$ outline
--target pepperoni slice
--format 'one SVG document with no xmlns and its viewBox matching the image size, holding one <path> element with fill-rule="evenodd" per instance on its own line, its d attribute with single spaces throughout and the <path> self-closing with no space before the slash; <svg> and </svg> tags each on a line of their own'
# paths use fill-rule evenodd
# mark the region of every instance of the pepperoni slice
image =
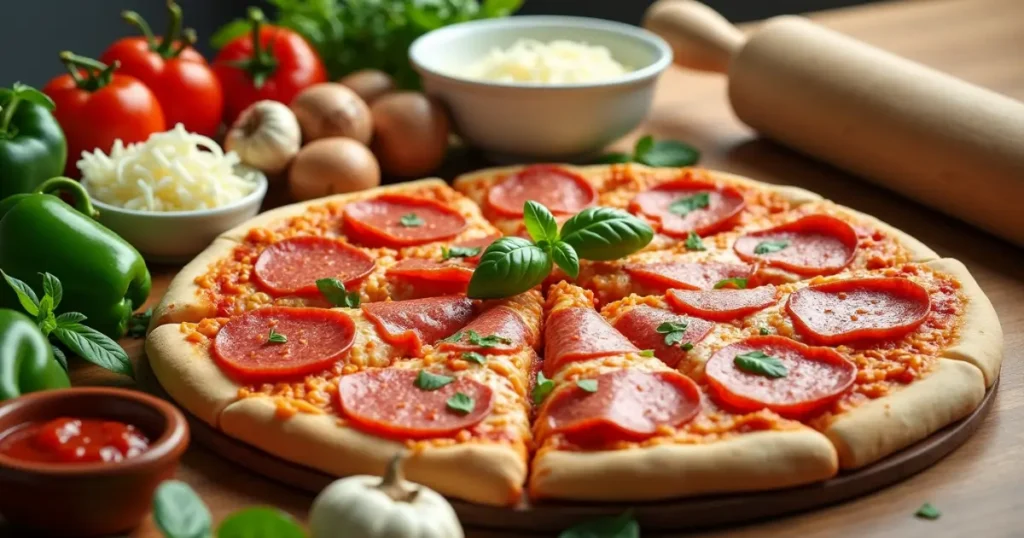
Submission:
<svg viewBox="0 0 1024 538">
<path fill-rule="evenodd" d="M 527 325 L 521 316 L 509 307 L 503 306 L 496 306 L 484 312 L 460 331 L 458 340 L 450 338 L 439 343 L 436 348 L 445 351 L 472 351 L 488 354 L 510 354 L 536 343 L 537 336 Z"/>
<path fill-rule="evenodd" d="M 666 294 L 666 299 L 677 311 L 712 321 L 728 321 L 740 318 L 763 309 L 776 303 L 776 289 L 774 285 L 768 285 L 749 289 L 671 290 Z"/>
<path fill-rule="evenodd" d="M 714 354 L 707 362 L 705 371 L 709 385 L 717 398 L 728 405 L 742 411 L 754 411 L 767 408 L 783 416 L 791 418 L 804 416 L 833 402 L 851 387 L 857 375 L 856 366 L 831 348 L 813 347 L 779 336 L 759 336 L 725 347 Z M 772 377 L 746 370 L 737 365 L 737 357 L 759 352 L 786 368 L 783 377 Z"/>
<path fill-rule="evenodd" d="M 905 278 L 868 278 L 831 282 L 808 287 L 793 293 L 787 302 L 786 308 L 797 331 L 809 341 L 819 344 L 834 345 L 861 340 L 896 339 L 916 329 L 927 317 L 930 311 L 931 303 L 928 291 L 920 285 Z"/>
<path fill-rule="evenodd" d="M 802 275 L 824 275 L 838 273 L 851 263 L 855 255 L 858 242 L 857 233 L 851 225 L 832 216 L 816 214 L 807 216 L 790 223 L 745 235 L 736 240 L 734 249 L 739 257 L 747 261 L 758 261 Z"/>
<path fill-rule="evenodd" d="M 545 374 L 553 375 L 564 363 L 620 354 L 639 352 L 637 348 L 593 309 L 577 307 L 557 310 L 549 315 L 545 329 L 545 358 L 544 362 Z"/>
<path fill-rule="evenodd" d="M 220 329 L 212 344 L 212 358 L 229 377 L 244 383 L 257 383 L 272 382 L 322 372 L 344 358 L 353 344 L 355 329 L 353 319 L 341 312 L 327 309 L 307 308 L 269 307 L 251 311 L 232 319 Z"/>
<path fill-rule="evenodd" d="M 573 214 L 593 204 L 597 197 L 596 190 L 585 178 L 561 167 L 552 165 L 533 165 L 526 168 L 491 187 L 487 195 L 487 202 L 489 206 L 502 215 L 510 217 L 522 217 L 525 201 L 532 200 L 545 206 L 553 214 Z"/>
<path fill-rule="evenodd" d="M 614 327 L 639 348 L 653 350 L 655 356 L 667 365 L 674 368 L 686 357 L 687 351 L 683 348 L 686 343 L 695 344 L 705 338 L 714 326 L 711 322 L 698 318 L 687 318 L 663 309 L 641 305 L 631 309 L 616 320 Z M 666 333 L 658 332 L 658 327 L 665 322 L 684 323 L 686 327 L 676 344 L 671 345 L 666 344 Z"/>
<path fill-rule="evenodd" d="M 701 409 L 701 397 L 697 385 L 690 379 L 676 372 L 644 372 L 632 370 L 620 370 L 600 375 L 588 381 L 596 381 L 596 391 L 588 392 L 577 384 L 559 391 L 551 398 L 542 412 L 545 417 L 546 434 L 564 434 L 570 442 L 586 446 L 602 446 L 618 441 L 637 441 L 652 437 L 665 427 L 677 427 L 693 419 Z"/>
<path fill-rule="evenodd" d="M 373 271 L 376 262 L 368 254 L 342 241 L 314 236 L 300 236 L 276 242 L 265 249 L 258 258 L 254 267 L 254 277 L 257 283 L 268 292 L 275 295 L 314 295 L 319 293 L 315 281 L 322 278 L 336 278 L 347 285 L 358 281 Z"/>
<path fill-rule="evenodd" d="M 426 285 L 441 285 L 450 284 L 444 289 L 456 289 L 464 291 L 472 277 L 475 267 L 469 264 L 456 259 L 441 261 L 411 258 L 407 258 L 398 262 L 387 270 L 388 277 L 395 277 L 413 280 Z"/>
<path fill-rule="evenodd" d="M 470 239 L 453 243 L 450 247 L 473 248 L 478 248 L 479 252 L 475 255 L 462 257 L 458 258 L 469 262 L 474 263 L 478 262 L 483 253 L 493 242 L 502 237 L 500 234 L 495 234 L 477 238 Z"/>
<path fill-rule="evenodd" d="M 657 290 L 680 289 L 711 289 L 719 281 L 736 278 L 745 278 L 749 279 L 753 276 L 754 270 L 752 266 L 741 263 L 709 262 L 705 263 L 689 262 L 658 262 L 643 264 L 629 264 L 624 268 L 634 281 L 640 284 Z"/>
<path fill-rule="evenodd" d="M 369 303 L 362 305 L 362 312 L 374 323 L 381 338 L 393 345 L 406 348 L 410 353 L 417 356 L 421 354 L 423 345 L 430 344 L 455 332 L 467 324 L 473 316 L 472 301 L 464 296 L 451 295 L 446 296 L 400 301 Z"/>
<path fill-rule="evenodd" d="M 342 377 L 338 386 L 338 396 L 343 416 L 357 427 L 374 434 L 399 440 L 449 437 L 463 430 L 473 427 L 490 414 L 493 407 L 493 390 L 478 381 L 465 378 L 459 378 L 435 390 L 427 390 L 416 387 L 418 371 L 401 369 L 379 369 L 366 371 Z M 473 409 L 466 413 L 450 409 L 447 402 L 458 393 L 472 399 Z"/>
<path fill-rule="evenodd" d="M 628 205 L 631 212 L 643 215 L 659 223 L 661 233 L 678 238 L 685 238 L 691 231 L 701 235 L 706 235 L 732 227 L 746 204 L 742 193 L 731 187 L 718 187 L 713 184 L 686 179 L 682 179 L 663 184 L 638 194 Z"/>
<path fill-rule="evenodd" d="M 369 247 L 382 247 L 395 248 L 418 245 L 451 238 L 462 232 L 467 227 L 467 221 L 461 214 L 445 205 L 430 199 L 397 194 L 384 194 L 372 199 L 351 203 L 346 206 L 343 217 L 345 231 L 353 241 Z"/>
</svg>

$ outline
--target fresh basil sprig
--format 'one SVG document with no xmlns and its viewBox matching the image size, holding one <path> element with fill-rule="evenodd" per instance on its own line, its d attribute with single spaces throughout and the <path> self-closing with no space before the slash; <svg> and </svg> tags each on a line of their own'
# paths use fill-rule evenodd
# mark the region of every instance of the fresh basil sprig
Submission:
<svg viewBox="0 0 1024 538">
<path fill-rule="evenodd" d="M 203 501 L 188 484 L 173 479 L 163 482 L 156 490 L 153 501 L 153 517 L 159 530 L 164 538 L 211 538 L 213 525 L 211 514 Z M 216 530 L 216 538 L 306 538 L 306 533 L 298 523 L 289 515 L 277 509 L 266 507 L 253 507 L 230 514 Z"/>
<path fill-rule="evenodd" d="M 55 312 L 63 297 L 63 288 L 58 278 L 50 273 L 42 273 L 44 296 L 40 299 L 28 284 L 0 270 L 0 274 L 6 282 L 14 291 L 23 309 L 35 318 L 42 333 L 48 338 L 52 337 L 82 358 L 112 372 L 128 376 L 133 376 L 132 364 L 124 349 L 116 342 L 105 335 L 80 323 L 87 319 L 85 315 L 77 312 L 65 312 L 58 316 Z M 54 357 L 66 370 L 67 362 L 63 352 L 51 341 Z"/>
<path fill-rule="evenodd" d="M 618 259 L 641 249 L 651 242 L 654 236 L 653 229 L 645 222 L 622 210 L 605 207 L 592 207 L 583 210 L 566 221 L 562 227 L 560 238 L 574 249 L 580 258 L 589 260 L 602 261 Z"/>
<path fill-rule="evenodd" d="M 672 140 L 662 140 L 656 141 L 650 134 L 639 139 L 635 145 L 632 154 L 626 153 L 609 153 L 597 158 L 596 164 L 609 164 L 635 162 L 655 167 L 676 167 L 689 166 L 697 163 L 700 158 L 700 151 L 687 144 Z"/>
<path fill-rule="evenodd" d="M 633 516 L 631 511 L 627 511 L 620 515 L 595 519 L 578 524 L 560 533 L 557 538 L 640 538 L 640 526 Z"/>
<path fill-rule="evenodd" d="M 333 278 L 322 278 L 315 281 L 318 291 L 334 306 L 352 308 L 358 308 L 361 300 L 358 291 L 347 291 L 344 285 L 339 279 Z"/>
<path fill-rule="evenodd" d="M 515 237 L 502 237 L 490 245 L 482 256 L 467 289 L 467 295 L 471 298 L 489 299 L 513 296 L 526 291 L 542 282 L 551 272 L 553 265 L 552 258 L 543 248 L 526 239 Z"/>
</svg>

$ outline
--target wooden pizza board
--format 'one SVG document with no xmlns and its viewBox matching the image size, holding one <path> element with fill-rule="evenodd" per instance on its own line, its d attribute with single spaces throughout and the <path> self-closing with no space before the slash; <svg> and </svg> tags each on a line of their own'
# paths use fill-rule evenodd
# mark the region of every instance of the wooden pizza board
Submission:
<svg viewBox="0 0 1024 538">
<path fill-rule="evenodd" d="M 467 527 L 495 529 L 519 533 L 547 533 L 561 531 L 577 522 L 604 516 L 613 516 L 631 510 L 643 529 L 653 531 L 680 531 L 746 523 L 819 508 L 861 496 L 903 480 L 931 466 L 960 446 L 977 430 L 991 407 L 999 382 L 998 378 L 980 404 L 970 415 L 923 440 L 874 464 L 853 472 L 844 472 L 826 481 L 788 489 L 687 498 L 630 504 L 618 503 L 550 502 L 532 504 L 525 501 L 517 507 L 494 507 L 450 499 L 462 524 Z M 190 426 L 192 439 L 207 449 L 248 470 L 299 489 L 316 494 L 337 477 L 277 457 L 231 437 L 183 410 Z M 136 366 L 136 382 L 146 391 L 173 402 L 162 388 L 144 355 Z"/>
</svg>

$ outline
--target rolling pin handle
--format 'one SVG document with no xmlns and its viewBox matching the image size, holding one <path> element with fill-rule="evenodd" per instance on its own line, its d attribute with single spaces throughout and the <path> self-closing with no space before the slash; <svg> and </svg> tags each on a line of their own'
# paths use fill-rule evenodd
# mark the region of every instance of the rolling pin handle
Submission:
<svg viewBox="0 0 1024 538">
<path fill-rule="evenodd" d="M 723 73 L 727 73 L 731 59 L 743 46 L 746 39 L 743 33 L 731 23 L 711 8 L 694 0 L 658 0 L 646 11 L 643 26 L 665 39 L 673 49 L 675 63 L 691 69 Z"/>
</svg>

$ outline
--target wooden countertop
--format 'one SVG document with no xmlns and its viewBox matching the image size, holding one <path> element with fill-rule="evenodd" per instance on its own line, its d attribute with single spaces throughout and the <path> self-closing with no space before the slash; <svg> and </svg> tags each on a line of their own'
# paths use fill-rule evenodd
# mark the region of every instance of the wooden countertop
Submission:
<svg viewBox="0 0 1024 538">
<path fill-rule="evenodd" d="M 1024 475 L 1024 335 L 1024 251 L 895 195 L 757 137 L 734 118 L 727 104 L 724 78 L 672 68 L 660 82 L 653 111 L 642 132 L 692 142 L 704 152 L 701 164 L 771 182 L 803 186 L 845 205 L 878 217 L 919 238 L 942 255 L 961 259 L 970 269 L 998 311 L 1006 338 L 1001 386 L 994 407 L 978 432 L 962 447 L 930 469 L 881 492 L 831 508 L 739 528 L 706 533 L 701 536 L 726 537 L 801 536 L 805 538 L 837 536 L 901 536 L 960 537 L 974 535 L 990 537 L 1019 535 L 1024 518 L 1024 498 L 1020 494 Z M 1018 99 L 1024 99 L 1024 3 L 1019 0 L 939 0 L 883 3 L 815 14 L 812 18 L 831 28 Z M 258 504 L 271 504 L 304 518 L 311 496 L 257 476 L 196 446 L 185 457 L 178 476 L 198 490 L 218 520 L 237 509 Z M 109 384 L 117 382 L 95 368 L 83 367 L 72 372 L 75 384 Z M 938 522 L 915 519 L 914 512 L 927 500 L 943 511 Z M 163 291 L 175 269 L 155 267 L 154 302 Z M 148 538 L 160 536 L 150 521 L 131 536 Z M 141 353 L 141 340 L 123 342 L 136 357 Z M 625 148 L 639 135 L 640 131 L 619 144 Z M 499 536 L 491 533 L 470 533 L 474 536 Z"/>
</svg>

